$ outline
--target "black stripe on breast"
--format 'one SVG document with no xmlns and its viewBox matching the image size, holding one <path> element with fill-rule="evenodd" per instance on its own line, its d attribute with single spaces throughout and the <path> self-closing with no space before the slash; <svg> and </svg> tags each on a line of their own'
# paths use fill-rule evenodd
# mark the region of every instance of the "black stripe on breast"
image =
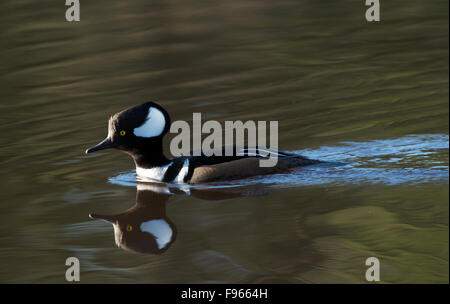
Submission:
<svg viewBox="0 0 450 304">
<path fill-rule="evenodd" d="M 170 182 L 174 180 L 176 178 L 180 171 L 183 167 L 184 162 L 186 158 L 187 157 L 181 157 L 177 158 L 172 161 L 172 165 L 167 169 L 165 173 L 162 181 L 165 182 Z"/>
<path fill-rule="evenodd" d="M 198 164 L 197 166 L 190 161 L 189 163 L 189 167 L 188 172 L 184 178 L 184 180 L 182 181 L 186 182 L 190 181 L 190 178 L 191 180 L 193 174 L 196 167 L 198 167 Z"/>
</svg>

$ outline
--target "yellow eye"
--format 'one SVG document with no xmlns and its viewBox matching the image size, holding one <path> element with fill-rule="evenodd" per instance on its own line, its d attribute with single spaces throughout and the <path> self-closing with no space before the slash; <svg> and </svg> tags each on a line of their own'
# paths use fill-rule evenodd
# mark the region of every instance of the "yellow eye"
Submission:
<svg viewBox="0 0 450 304">
<path fill-rule="evenodd" d="M 133 229 L 133 227 L 132 226 L 128 224 L 126 227 L 127 232 L 128 231 L 132 231 Z"/>
<path fill-rule="evenodd" d="M 126 131 L 122 130 L 120 132 L 121 137 L 122 136 L 126 135 Z"/>
</svg>

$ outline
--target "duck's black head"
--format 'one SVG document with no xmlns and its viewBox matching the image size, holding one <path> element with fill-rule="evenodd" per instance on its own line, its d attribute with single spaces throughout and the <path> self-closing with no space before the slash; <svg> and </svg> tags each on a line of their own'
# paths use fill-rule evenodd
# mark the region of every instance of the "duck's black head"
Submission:
<svg viewBox="0 0 450 304">
<path fill-rule="evenodd" d="M 109 148 L 115 148 L 123 151 L 131 155 L 134 159 L 137 165 L 141 167 L 149 167 L 161 165 L 167 163 L 168 161 L 163 154 L 162 147 L 162 141 L 163 137 L 168 131 L 170 127 L 170 117 L 166 110 L 159 105 L 153 102 L 148 102 L 135 106 L 115 114 L 109 119 L 108 135 L 103 141 L 96 145 L 87 149 L 85 153 L 90 153 Z"/>
</svg>

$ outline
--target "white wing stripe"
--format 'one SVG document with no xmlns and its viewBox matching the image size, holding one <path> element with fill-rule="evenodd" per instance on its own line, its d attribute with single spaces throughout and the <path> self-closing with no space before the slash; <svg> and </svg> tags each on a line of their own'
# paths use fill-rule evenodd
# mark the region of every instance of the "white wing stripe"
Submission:
<svg viewBox="0 0 450 304">
<path fill-rule="evenodd" d="M 176 181 L 178 183 L 184 183 L 184 179 L 188 173 L 189 169 L 189 161 L 190 160 L 186 159 L 183 164 L 183 166 L 176 177 L 174 181 Z"/>
</svg>

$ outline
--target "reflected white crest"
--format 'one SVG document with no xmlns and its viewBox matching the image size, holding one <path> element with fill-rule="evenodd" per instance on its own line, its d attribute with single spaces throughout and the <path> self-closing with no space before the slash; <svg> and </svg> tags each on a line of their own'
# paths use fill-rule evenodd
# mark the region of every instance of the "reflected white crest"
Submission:
<svg viewBox="0 0 450 304">
<path fill-rule="evenodd" d="M 159 249 L 163 248 L 171 241 L 172 237 L 172 230 L 168 223 L 163 219 L 157 219 L 153 220 L 150 220 L 146 222 L 143 222 L 140 226 L 141 231 L 143 231 L 152 234 L 155 238 Z"/>
<path fill-rule="evenodd" d="M 159 110 L 150 106 L 148 114 L 146 119 L 142 125 L 134 129 L 134 134 L 139 137 L 143 137 L 147 138 L 154 137 L 161 135 L 165 127 L 166 121 L 163 113 Z"/>
</svg>

